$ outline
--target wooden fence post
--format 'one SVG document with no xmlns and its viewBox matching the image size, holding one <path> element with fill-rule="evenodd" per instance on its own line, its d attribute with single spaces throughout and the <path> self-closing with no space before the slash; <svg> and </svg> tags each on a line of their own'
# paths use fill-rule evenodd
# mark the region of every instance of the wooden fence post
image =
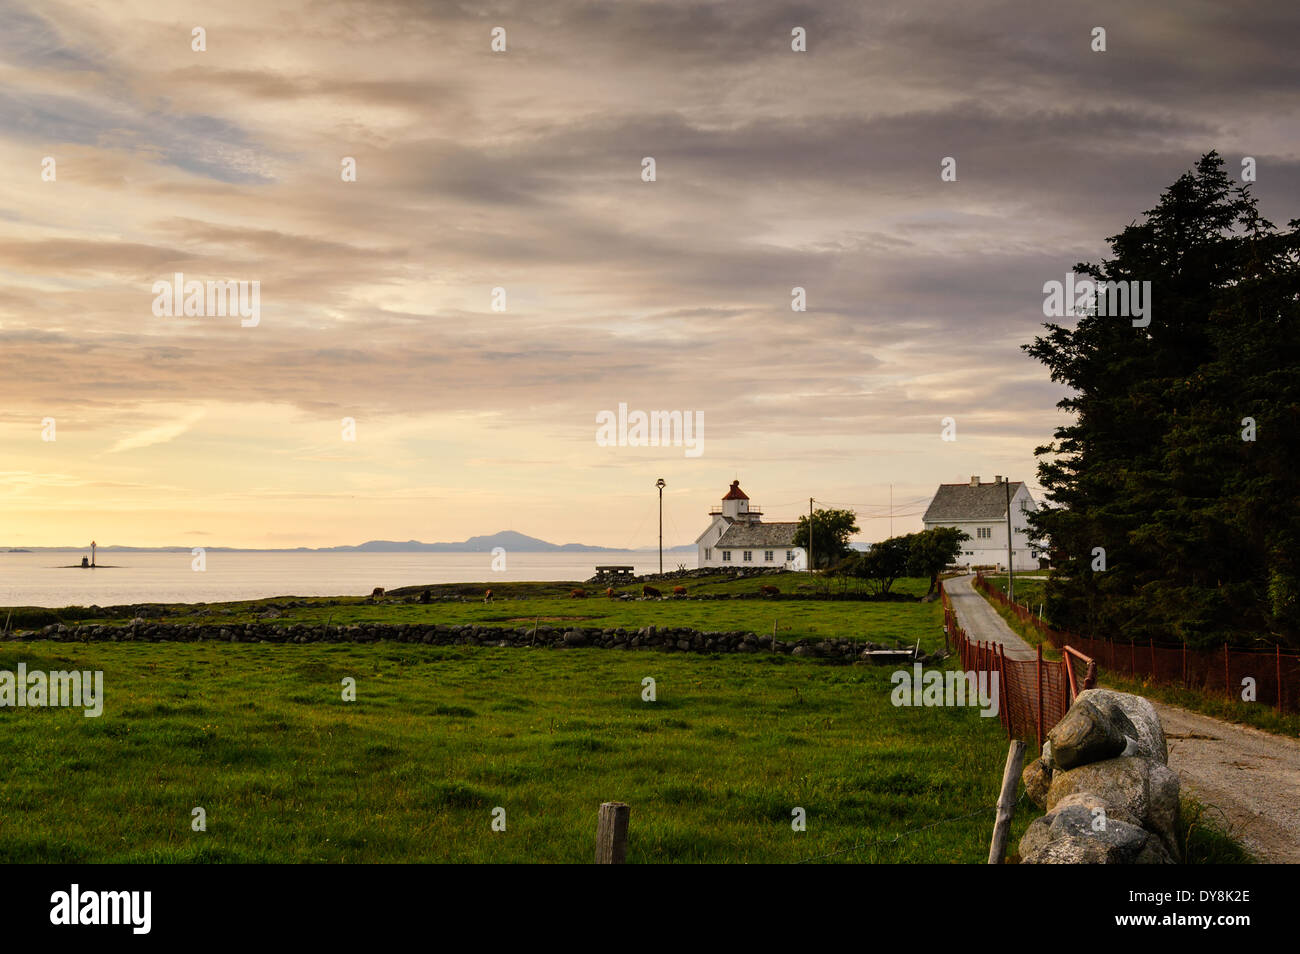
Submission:
<svg viewBox="0 0 1300 954">
<path fill-rule="evenodd" d="M 998 799 L 995 823 L 988 861 L 989 864 L 1002 864 L 1004 860 L 1012 816 L 1015 804 L 1015 795 L 1021 774 L 1026 746 L 1021 740 L 1011 740 L 1002 781 L 1001 791 Z"/>
<path fill-rule="evenodd" d="M 625 864 L 630 805 L 619 802 L 601 803 L 599 810 L 595 861 L 599 864 Z"/>
</svg>

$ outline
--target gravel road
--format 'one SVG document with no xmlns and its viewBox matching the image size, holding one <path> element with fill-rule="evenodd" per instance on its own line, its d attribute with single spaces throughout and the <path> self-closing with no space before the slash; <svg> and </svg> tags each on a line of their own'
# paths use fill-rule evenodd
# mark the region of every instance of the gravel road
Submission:
<svg viewBox="0 0 1300 954">
<path fill-rule="evenodd" d="M 1168 742 L 1169 766 L 1177 772 L 1186 790 L 1207 806 L 1206 810 L 1262 860 L 1271 863 L 1300 863 L 1300 740 L 1275 735 L 1164 704 L 1155 702 Z M 990 604 L 971 587 L 971 576 L 944 581 L 961 625 L 972 639 L 1004 643 L 1007 658 L 1033 659 L 1037 652 L 1011 630 Z"/>
</svg>

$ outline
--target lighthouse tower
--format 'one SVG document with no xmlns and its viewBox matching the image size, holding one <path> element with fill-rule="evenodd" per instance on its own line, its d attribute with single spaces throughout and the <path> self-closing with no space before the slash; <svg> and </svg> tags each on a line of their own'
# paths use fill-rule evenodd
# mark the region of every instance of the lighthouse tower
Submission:
<svg viewBox="0 0 1300 954">
<path fill-rule="evenodd" d="M 746 493 L 740 489 L 738 480 L 733 480 L 727 493 L 722 499 L 721 509 L 712 512 L 734 521 L 743 523 L 756 522 L 761 518 L 761 510 L 757 508 L 751 508 L 750 499 Z"/>
</svg>

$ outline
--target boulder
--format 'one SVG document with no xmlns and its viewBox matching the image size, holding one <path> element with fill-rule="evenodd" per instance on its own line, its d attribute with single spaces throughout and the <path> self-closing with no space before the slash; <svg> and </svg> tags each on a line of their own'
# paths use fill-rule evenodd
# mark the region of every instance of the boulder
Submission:
<svg viewBox="0 0 1300 954">
<path fill-rule="evenodd" d="M 1047 793 L 1050 787 L 1052 770 L 1050 763 L 1043 758 L 1039 758 L 1027 765 L 1022 774 L 1022 779 L 1026 793 L 1030 800 L 1041 808 L 1046 808 Z"/>
<path fill-rule="evenodd" d="M 1100 798 L 1090 793 L 1077 793 L 1061 800 L 1053 811 L 1032 823 L 1020 842 L 1021 864 L 1167 864 L 1173 861 L 1157 837 L 1139 825 L 1126 811 L 1107 808 Z"/>
<path fill-rule="evenodd" d="M 1166 764 L 1168 755 L 1166 739 L 1157 713 L 1152 703 L 1142 696 L 1103 689 L 1090 689 L 1079 693 L 1075 704 L 1086 702 L 1103 713 L 1134 742 L 1127 754 L 1134 754 Z"/>
<path fill-rule="evenodd" d="M 1178 776 L 1164 764 L 1154 759 L 1130 756 L 1122 756 L 1065 770 L 1057 769 L 1053 774 L 1047 797 L 1047 810 L 1051 813 L 1069 796 L 1085 792 L 1099 800 L 1113 816 L 1123 813 L 1154 834 L 1169 856 L 1176 860 L 1179 856 L 1176 832 L 1180 806 Z"/>
<path fill-rule="evenodd" d="M 1126 749 L 1126 735 L 1113 717 L 1113 713 L 1104 711 L 1081 695 L 1062 719 L 1048 734 L 1052 749 L 1053 765 L 1062 769 L 1069 769 L 1112 758 L 1121 754 Z M 1128 721 L 1126 716 L 1123 720 L 1126 728 Z"/>
</svg>

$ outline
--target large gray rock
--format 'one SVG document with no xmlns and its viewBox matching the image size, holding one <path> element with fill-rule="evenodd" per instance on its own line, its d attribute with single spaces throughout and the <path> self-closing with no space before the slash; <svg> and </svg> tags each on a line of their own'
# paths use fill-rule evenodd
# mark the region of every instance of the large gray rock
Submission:
<svg viewBox="0 0 1300 954">
<path fill-rule="evenodd" d="M 1041 808 L 1046 808 L 1046 800 L 1051 782 L 1052 768 L 1049 760 L 1040 757 L 1027 765 L 1022 774 L 1022 781 L 1029 799 Z"/>
<path fill-rule="evenodd" d="M 1168 756 L 1166 739 L 1157 713 L 1152 703 L 1142 696 L 1103 689 L 1090 689 L 1079 693 L 1075 705 L 1085 702 L 1093 706 L 1102 713 L 1118 728 L 1135 743 L 1125 754 L 1134 754 L 1166 764 Z"/>
<path fill-rule="evenodd" d="M 1148 758 L 1125 756 L 1092 763 L 1071 769 L 1054 771 L 1047 797 L 1047 810 L 1052 812 L 1069 796 L 1081 793 L 1092 794 L 1112 813 L 1123 812 L 1156 836 L 1164 849 L 1175 861 L 1179 856 L 1176 832 L 1180 808 L 1178 779 L 1176 774 L 1161 762 Z"/>
<path fill-rule="evenodd" d="M 1110 815 L 1100 818 L 1093 810 L 1095 806 L 1082 799 L 1073 803 L 1059 805 L 1057 809 L 1032 823 L 1020 841 L 1021 864 L 1132 864 L 1155 857 L 1146 849 L 1154 837 L 1140 826 Z"/>
<path fill-rule="evenodd" d="M 1123 729 L 1133 729 L 1125 716 L 1121 723 L 1113 717 L 1113 713 L 1104 711 L 1081 695 L 1062 719 L 1048 734 L 1054 766 L 1065 770 L 1119 756 L 1126 749 L 1126 735 Z"/>
</svg>

